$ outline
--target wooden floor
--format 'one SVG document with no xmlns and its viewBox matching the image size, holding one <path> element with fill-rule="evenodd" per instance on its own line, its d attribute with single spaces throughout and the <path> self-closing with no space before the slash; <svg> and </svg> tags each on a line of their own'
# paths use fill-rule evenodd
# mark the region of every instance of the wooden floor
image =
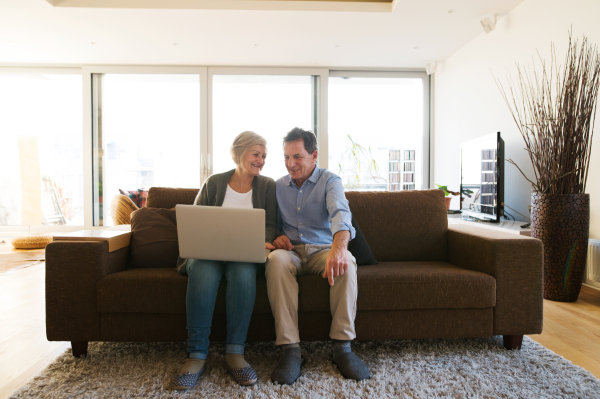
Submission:
<svg viewBox="0 0 600 399">
<path fill-rule="evenodd" d="M 0 399 L 7 398 L 17 389 L 38 374 L 58 356 L 71 346 L 65 342 L 48 342 L 45 335 L 44 292 L 44 264 L 39 264 L 34 266 L 18 270 L 8 275 L 0 275 Z M 583 286 L 579 301 L 575 303 L 561 303 L 544 301 L 544 332 L 540 335 L 531 336 L 531 338 L 574 363 L 592 372 L 596 377 L 600 379 L 600 291 Z M 0 245 L 0 254 L 9 250 L 6 245 Z"/>
<path fill-rule="evenodd" d="M 556 353 L 591 372 L 600 379 L 600 291 L 583 285 L 578 301 L 573 303 L 563 303 L 544 300 L 544 326 L 542 334 L 529 337 Z"/>
<path fill-rule="evenodd" d="M 71 346 L 67 342 L 48 342 L 45 333 L 44 263 L 18 270 L 8 275 L 0 275 L 0 398 L 7 398 L 14 391 L 38 374 L 58 356 Z"/>
</svg>

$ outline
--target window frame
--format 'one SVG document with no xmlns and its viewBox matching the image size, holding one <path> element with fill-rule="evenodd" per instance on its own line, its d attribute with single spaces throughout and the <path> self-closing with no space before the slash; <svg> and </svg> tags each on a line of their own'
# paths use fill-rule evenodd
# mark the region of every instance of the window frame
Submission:
<svg viewBox="0 0 600 399">
<path fill-rule="evenodd" d="M 430 142 L 430 118 L 431 114 L 430 103 L 430 78 L 426 72 L 410 71 L 377 71 L 355 70 L 338 70 L 332 69 L 329 73 L 330 77 L 368 78 L 400 78 L 421 79 L 423 83 L 423 139 L 422 141 L 423 151 L 421 168 L 422 172 L 422 182 L 421 189 L 426 189 L 430 187 L 430 178 L 431 164 L 430 155 L 431 151 Z"/>
<path fill-rule="evenodd" d="M 433 119 L 433 108 L 429 103 L 433 95 L 430 91 L 430 78 L 424 71 L 402 68 L 352 68 L 330 67 L 263 67 L 241 66 L 126 66 L 87 65 L 58 67 L 54 66 L 0 66 L 0 74 L 80 74 L 82 78 L 83 115 L 83 149 L 84 226 L 45 226 L 41 225 L 27 226 L 0 226 L 0 233 L 49 232 L 69 232 L 84 229 L 103 229 L 107 226 L 93 226 L 93 93 L 92 88 L 93 74 L 197 74 L 200 80 L 200 177 L 199 186 L 212 173 L 212 76 L 217 75 L 280 75 L 317 76 L 315 93 L 317 94 L 313 108 L 319 147 L 319 166 L 328 168 L 328 85 L 329 77 L 390 77 L 419 78 L 423 80 L 423 159 L 422 163 L 423 179 L 422 189 L 429 188 L 431 168 L 430 123 Z"/>
<path fill-rule="evenodd" d="M 322 83 L 328 81 L 329 75 L 329 69 L 323 68 L 274 67 L 208 67 L 208 94 L 209 98 L 208 107 L 208 143 L 207 148 L 212 151 L 213 124 L 212 117 L 212 108 L 213 76 L 218 75 L 268 75 L 291 76 L 318 76 L 315 91 L 317 94 L 316 102 L 311 109 L 317 114 L 313 114 L 313 120 L 316 126 L 316 132 L 319 150 L 318 162 L 321 167 L 327 167 L 327 156 L 328 152 L 327 133 L 328 124 L 327 115 L 327 95 L 328 85 Z M 209 172 L 212 172 L 212 160 L 209 156 L 208 167 Z"/>
<path fill-rule="evenodd" d="M 164 74 L 185 74 L 198 75 L 200 84 L 200 146 L 199 150 L 200 158 L 200 186 L 205 179 L 202 168 L 204 154 L 206 150 L 207 120 L 206 112 L 207 108 L 207 67 L 193 67 L 167 66 L 163 67 L 149 66 L 84 66 L 81 71 L 84 81 L 84 116 L 83 120 L 84 126 L 84 148 L 88 149 L 84 155 L 85 166 L 84 171 L 84 203 L 88 205 L 84 210 L 84 220 L 85 228 L 103 228 L 107 226 L 97 225 L 94 214 L 95 203 L 93 196 L 95 188 L 94 183 L 94 146 L 93 139 L 98 130 L 97 122 L 94 112 L 99 99 L 93 89 L 94 81 L 94 75 L 102 74 L 153 74 L 157 75 Z"/>
<path fill-rule="evenodd" d="M 0 233 L 11 233 L 22 234 L 30 232 L 36 233 L 55 232 L 55 231 L 68 232 L 75 231 L 87 228 L 86 225 L 85 214 L 88 207 L 85 194 L 86 175 L 85 160 L 85 151 L 84 154 L 83 176 L 84 200 L 84 225 L 72 226 L 67 225 L 61 226 L 28 225 L 14 226 L 0 226 Z M 18 74 L 23 75 L 56 74 L 81 75 L 81 68 L 79 67 L 14 67 L 0 66 L 0 74 L 5 74 L 9 75 Z M 87 148 L 85 136 L 83 138 L 83 149 Z M 85 92 L 85 84 L 83 81 L 83 92 Z"/>
</svg>

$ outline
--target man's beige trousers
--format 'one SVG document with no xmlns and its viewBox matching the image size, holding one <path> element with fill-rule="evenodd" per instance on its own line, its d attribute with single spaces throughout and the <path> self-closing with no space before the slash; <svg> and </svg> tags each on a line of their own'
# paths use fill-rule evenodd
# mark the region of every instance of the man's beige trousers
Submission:
<svg viewBox="0 0 600 399">
<path fill-rule="evenodd" d="M 279 249 L 271 252 L 268 257 L 266 264 L 266 275 L 268 295 L 275 322 L 276 334 L 276 345 L 290 344 L 300 342 L 298 326 L 298 286 L 297 277 L 310 274 L 322 275 L 325 270 L 326 261 L 331 245 L 307 245 L 296 245 L 292 251 Z M 352 340 L 356 337 L 354 321 L 356 315 L 357 289 L 356 262 L 352 254 L 348 252 L 349 268 L 343 275 L 334 278 L 334 284 L 330 289 L 330 310 L 333 319 L 330 330 L 330 338 L 338 340 Z"/>
</svg>

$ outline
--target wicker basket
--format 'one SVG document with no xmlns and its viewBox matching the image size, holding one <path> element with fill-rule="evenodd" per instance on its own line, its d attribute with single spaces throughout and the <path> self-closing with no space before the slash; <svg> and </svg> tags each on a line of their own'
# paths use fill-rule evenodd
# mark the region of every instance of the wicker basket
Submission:
<svg viewBox="0 0 600 399">
<path fill-rule="evenodd" d="M 131 213 L 139 209 L 138 207 L 128 196 L 119 194 L 113 197 L 111 204 L 111 214 L 113 221 L 114 225 L 121 225 L 132 224 L 130 219 Z"/>
<path fill-rule="evenodd" d="M 12 239 L 12 244 L 14 248 L 19 249 L 44 249 L 53 239 L 53 235 L 45 235 L 41 234 L 39 235 L 33 235 L 19 236 Z"/>
</svg>

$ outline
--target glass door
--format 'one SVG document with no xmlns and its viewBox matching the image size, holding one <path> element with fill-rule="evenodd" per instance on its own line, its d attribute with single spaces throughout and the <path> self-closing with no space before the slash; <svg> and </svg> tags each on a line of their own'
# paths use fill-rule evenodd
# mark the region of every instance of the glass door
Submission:
<svg viewBox="0 0 600 399">
<path fill-rule="evenodd" d="M 128 195 L 140 207 L 144 206 L 148 189 L 152 186 L 190 188 L 199 188 L 201 183 L 201 80 L 199 74 L 155 73 L 151 74 L 113 73 L 92 74 L 94 123 L 93 141 L 94 155 L 93 159 L 94 179 L 94 226 L 109 226 L 113 224 L 110 215 L 110 204 L 114 196 L 120 194 Z"/>
<path fill-rule="evenodd" d="M 329 169 L 341 177 L 347 190 L 387 190 L 392 191 L 428 188 L 429 143 L 428 78 L 425 73 L 357 72 L 348 72 L 339 71 L 330 73 L 328 95 L 329 133 Z"/>
<path fill-rule="evenodd" d="M 56 230 L 62 228 L 57 226 L 84 226 L 82 114 L 82 77 L 77 71 L 49 72 L 29 73 L 0 73 L 0 136 L 2 140 L 0 147 L 0 226 L 20 227 L 27 229 L 35 226 L 42 230 Z"/>
<path fill-rule="evenodd" d="M 229 68 L 225 71 L 213 67 L 209 71 L 209 81 L 211 97 L 211 107 L 209 129 L 209 147 L 212 151 L 211 166 L 211 173 L 222 173 L 235 167 L 229 150 L 234 138 L 243 131 L 253 131 L 264 137 L 268 144 L 268 156 L 262 174 L 276 180 L 287 174 L 283 156 L 283 137 L 295 127 L 311 130 L 319 137 L 325 133 L 319 126 L 319 88 L 320 72 L 296 70 L 291 71 L 267 69 L 249 70 Z"/>
</svg>

